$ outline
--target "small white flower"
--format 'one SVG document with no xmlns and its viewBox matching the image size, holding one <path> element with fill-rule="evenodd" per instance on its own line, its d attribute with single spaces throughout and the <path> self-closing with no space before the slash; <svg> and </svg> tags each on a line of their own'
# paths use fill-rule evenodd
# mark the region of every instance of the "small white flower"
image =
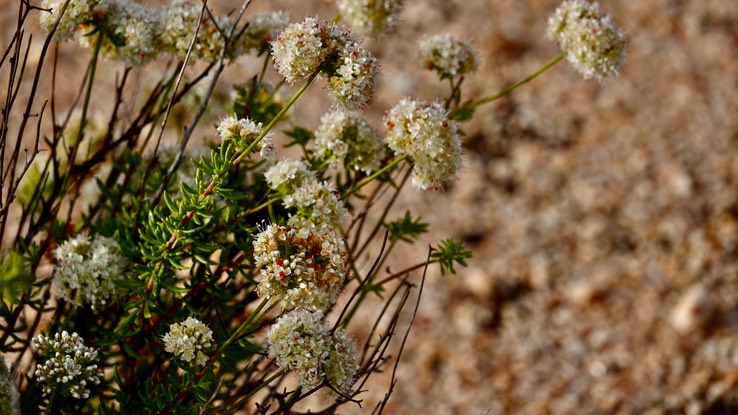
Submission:
<svg viewBox="0 0 738 415">
<path fill-rule="evenodd" d="M 326 27 L 320 22 L 314 18 L 308 17 L 303 22 L 291 24 L 285 28 L 271 44 L 273 58 L 277 71 L 290 83 L 306 78 L 317 70 L 328 54 L 327 43 L 328 32 Z"/>
<path fill-rule="evenodd" d="M 616 74 L 625 57 L 625 43 L 624 36 L 620 28 L 616 26 L 611 17 L 604 13 L 598 3 L 592 3 L 582 0 L 565 0 L 559 6 L 554 13 L 548 20 L 547 36 L 559 43 L 560 50 L 567 52 L 567 60 L 583 75 L 585 79 L 594 78 L 601 81 L 605 78 Z"/>
<path fill-rule="evenodd" d="M 261 123 L 257 123 L 249 119 L 238 119 L 234 116 L 229 116 L 221 120 L 217 128 L 217 131 L 223 141 L 232 140 L 236 145 L 239 150 L 244 150 L 256 140 L 263 131 Z"/>
<path fill-rule="evenodd" d="M 315 139 L 316 153 L 320 158 L 332 160 L 334 163 L 342 161 L 350 168 L 364 172 L 368 174 L 378 169 L 385 156 L 385 147 L 377 132 L 362 118 L 357 115 L 340 111 L 336 111 L 324 115 L 321 119 L 321 125 L 315 130 Z"/>
<path fill-rule="evenodd" d="M 420 40 L 418 49 L 417 58 L 418 63 L 422 68 L 436 71 L 442 77 L 453 77 L 473 72 L 478 68 L 478 60 L 477 55 L 473 48 L 467 43 L 463 41 L 455 39 L 450 35 L 444 33 L 443 35 L 427 36 Z"/>
<path fill-rule="evenodd" d="M 279 298 L 285 309 L 300 308 L 309 308 L 315 310 L 320 310 L 328 307 L 333 303 L 343 287 L 346 250 L 343 240 L 324 233 L 314 233 L 307 229 L 288 228 L 275 225 L 270 225 L 254 237 L 253 241 L 255 265 L 260 268 L 260 277 L 257 291 L 261 296 Z"/>
<path fill-rule="evenodd" d="M 157 16 L 158 23 L 160 44 L 167 51 L 172 53 L 180 59 L 184 59 L 195 34 L 198 20 L 202 10 L 202 4 L 192 4 L 185 0 L 175 0 L 172 4 L 160 10 Z M 197 38 L 190 56 L 191 61 L 215 62 L 219 57 L 224 45 L 224 39 L 220 29 L 225 33 L 229 32 L 231 25 L 230 20 L 226 17 L 218 17 L 214 22 L 206 11 L 201 21 L 201 25 L 197 33 Z"/>
<path fill-rule="evenodd" d="M 350 26 L 360 33 L 376 36 L 381 34 L 394 26 L 397 22 L 404 0 L 337 0 L 337 5 L 343 19 L 347 21 Z"/>
<path fill-rule="evenodd" d="M 457 173 L 461 166 L 461 146 L 458 127 L 454 121 L 448 119 L 446 112 L 442 105 L 436 102 L 429 103 L 407 99 L 403 99 L 389 111 L 385 118 L 385 123 L 388 130 L 385 140 L 391 149 L 398 155 L 408 155 L 414 163 L 412 177 L 413 184 L 421 189 L 440 189 L 455 180 Z"/>
<path fill-rule="evenodd" d="M 96 17 L 88 21 L 82 31 L 82 35 L 78 37 L 82 45 L 88 47 L 94 47 L 98 41 L 100 35 L 102 36 L 101 51 L 102 55 L 110 59 L 121 60 L 129 66 L 141 66 L 154 58 L 158 52 L 156 20 L 152 11 L 137 3 L 124 0 L 101 0 L 94 5 L 92 12 Z"/>
<path fill-rule="evenodd" d="M 98 385 L 102 375 L 98 369 L 98 363 L 97 351 L 90 347 L 85 346 L 80 336 L 76 333 L 70 334 L 64 331 L 51 338 L 41 335 L 32 338 L 32 345 L 42 354 L 45 361 L 42 365 L 38 366 L 35 375 L 38 382 L 43 384 L 43 392 L 48 396 L 55 392 L 78 399 L 89 399 L 90 390 L 86 387 L 90 384 Z"/>
<path fill-rule="evenodd" d="M 268 352 L 270 357 L 274 359 L 279 367 L 285 369 L 293 371 L 297 376 L 299 385 L 305 388 L 310 388 L 320 385 L 325 379 L 336 389 L 343 392 L 348 391 L 352 384 L 358 367 L 356 350 L 349 338 L 342 332 L 337 332 L 332 336 L 322 325 L 323 313 L 304 310 L 295 310 L 280 317 L 267 331 Z"/>
<path fill-rule="evenodd" d="M 205 353 L 211 345 L 213 340 L 212 332 L 207 326 L 197 319 L 193 317 L 188 317 L 184 322 L 171 324 L 169 332 L 162 337 L 165 347 L 165 351 L 173 354 L 178 357 L 183 361 L 189 363 L 194 360 L 196 365 L 200 367 L 204 366 L 209 358 Z"/>
<path fill-rule="evenodd" d="M 347 32 L 334 28 L 332 38 L 338 53 L 338 58 L 335 64 L 335 71 L 329 72 L 327 80 L 328 88 L 331 96 L 338 107 L 350 111 L 363 109 L 374 93 L 374 85 L 379 72 L 379 65 L 376 58 Z"/>
<path fill-rule="evenodd" d="M 338 198 L 334 189 L 329 183 L 319 181 L 315 175 L 302 160 L 284 159 L 271 166 L 265 173 L 267 183 L 271 189 L 278 191 L 282 194 L 285 207 L 295 209 L 289 221 L 290 226 L 310 229 L 316 231 L 333 231 L 341 227 L 346 216 L 346 212 L 343 202 Z"/>
<path fill-rule="evenodd" d="M 68 301 L 75 306 L 80 306 L 89 302 L 93 310 L 106 304 L 108 299 L 115 296 L 118 290 L 114 282 L 125 278 L 128 267 L 128 261 L 121 255 L 119 246 L 115 240 L 97 235 L 93 238 L 81 234 L 65 242 L 53 251 L 57 264 L 54 273 L 54 280 L 58 289 L 58 295 Z"/>
<path fill-rule="evenodd" d="M 58 41 L 63 41 L 71 38 L 80 27 L 80 26 L 91 18 L 91 14 L 90 1 L 84 0 L 78 1 L 70 1 L 64 13 L 54 34 L 54 39 Z M 41 4 L 41 8 L 50 10 L 49 12 L 41 11 L 39 19 L 41 27 L 46 31 L 50 31 L 59 15 L 62 11 L 63 6 L 66 0 L 44 0 Z"/>
</svg>

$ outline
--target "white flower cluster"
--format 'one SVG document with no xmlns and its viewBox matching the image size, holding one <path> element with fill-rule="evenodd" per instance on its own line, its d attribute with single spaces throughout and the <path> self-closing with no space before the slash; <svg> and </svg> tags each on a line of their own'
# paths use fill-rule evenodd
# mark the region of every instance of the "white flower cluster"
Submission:
<svg viewBox="0 0 738 415">
<path fill-rule="evenodd" d="M 160 10 L 158 17 L 161 43 L 165 50 L 173 54 L 179 58 L 184 60 L 197 28 L 197 22 L 201 13 L 202 5 L 190 3 L 186 0 L 175 0 L 172 4 Z M 223 37 L 220 30 L 227 32 L 230 28 L 230 21 L 225 17 L 220 17 L 213 21 L 207 12 L 203 16 L 200 27 L 197 33 L 197 39 L 191 53 L 190 59 L 194 61 L 201 61 L 214 62 L 219 56 L 223 47 Z"/>
<path fill-rule="evenodd" d="M 374 82 L 379 72 L 378 60 L 356 40 L 349 32 L 334 25 L 328 25 L 308 16 L 303 22 L 290 24 L 272 43 L 272 55 L 277 71 L 290 83 L 306 78 L 320 69 L 322 75 L 327 81 L 330 94 L 338 106 L 351 110 L 363 108 L 374 93 Z"/>
<path fill-rule="evenodd" d="M 336 192 L 328 182 L 318 180 L 316 176 L 302 160 L 284 159 L 271 166 L 265 173 L 266 181 L 270 188 L 279 192 L 283 197 L 282 201 L 285 207 L 295 209 L 289 220 L 289 225 L 299 228 L 305 228 L 315 231 L 334 231 L 341 226 L 346 215 L 346 211 L 343 202 L 336 196 Z"/>
<path fill-rule="evenodd" d="M 368 34 L 375 36 L 379 35 L 396 25 L 404 0 L 337 0 L 337 6 L 343 18 L 359 33 Z"/>
<path fill-rule="evenodd" d="M 333 163 L 344 162 L 346 167 L 369 174 L 378 169 L 385 156 L 385 146 L 375 129 L 370 126 L 366 120 L 357 115 L 340 111 L 336 111 L 324 115 L 321 119 L 321 124 L 315 131 L 315 144 L 317 156 L 323 159 L 330 159 Z"/>
<path fill-rule="evenodd" d="M 291 24 L 285 28 L 271 44 L 271 48 L 276 70 L 290 83 L 304 79 L 317 70 L 327 56 L 329 51 L 327 47 L 328 34 L 325 26 L 315 18 L 308 17 L 303 22 Z"/>
<path fill-rule="evenodd" d="M 261 123 L 257 123 L 250 119 L 239 119 L 234 116 L 228 116 L 220 121 L 217 128 L 217 132 L 223 141 L 232 140 L 240 151 L 244 150 L 248 147 L 261 135 L 263 131 Z M 263 152 L 264 146 L 273 148 L 272 139 L 267 134 L 259 143 L 259 147 Z"/>
<path fill-rule="evenodd" d="M 41 335 L 37 336 L 32 339 L 33 346 L 43 355 L 45 362 L 35 370 L 36 380 L 44 385 L 43 390 L 47 396 L 55 392 L 60 393 L 64 396 L 71 396 L 77 399 L 88 399 L 90 392 L 87 385 L 100 383 L 101 374 L 98 369 L 97 360 L 98 362 L 97 351 L 90 347 L 85 346 L 80 336 L 76 333 L 70 334 L 64 331 L 51 338 Z"/>
<path fill-rule="evenodd" d="M 259 268 L 261 276 L 257 289 L 258 295 L 280 299 L 283 309 L 306 308 L 316 310 L 321 310 L 331 306 L 343 287 L 346 250 L 343 240 L 322 232 L 313 232 L 304 228 L 300 229 L 284 227 L 272 224 L 255 236 L 253 243 L 255 264 Z"/>
<path fill-rule="evenodd" d="M 101 53 L 107 58 L 124 62 L 129 66 L 140 66 L 152 60 L 158 52 L 159 43 L 156 37 L 156 16 L 144 6 L 127 0 L 101 0 L 94 10 L 98 15 L 105 16 L 105 29 L 97 31 L 95 36 L 81 36 L 80 40 L 84 45 L 93 47 L 99 36 L 102 36 Z M 96 27 L 90 27 L 88 31 L 93 32 Z"/>
<path fill-rule="evenodd" d="M 478 67 L 478 59 L 476 51 L 466 42 L 456 39 L 448 34 L 440 34 L 442 35 L 427 36 L 420 40 L 417 55 L 417 61 L 421 68 L 436 71 L 442 79 L 447 77 L 451 77 L 459 76 L 474 72 Z"/>
<path fill-rule="evenodd" d="M 7 415 L 20 415 L 20 410 L 19 393 L 13 377 L 8 368 L 2 355 L 0 355 L 0 414 Z"/>
<path fill-rule="evenodd" d="M 90 10 L 92 1 L 80 0 L 82 1 L 69 1 L 68 5 L 61 17 L 59 25 L 53 35 L 55 40 L 59 41 L 63 41 L 71 38 L 79 28 L 91 18 Z M 55 22 L 59 17 L 62 12 L 63 6 L 66 0 L 43 0 L 41 4 L 42 8 L 49 10 L 49 12 L 40 12 L 40 24 L 43 29 L 50 32 Z"/>
<path fill-rule="evenodd" d="M 114 281 L 125 279 L 128 267 L 128 262 L 121 254 L 119 245 L 114 239 L 100 236 L 91 237 L 80 234 L 74 238 L 67 240 L 52 252 L 57 261 L 54 276 L 58 289 L 58 295 L 77 307 L 89 302 L 93 310 L 105 306 L 108 299 L 116 295 L 118 290 Z"/>
<path fill-rule="evenodd" d="M 181 323 L 177 323 L 171 324 L 169 332 L 162 337 L 165 347 L 165 351 L 171 353 L 181 358 L 181 360 L 188 363 L 194 360 L 196 365 L 201 367 L 205 365 L 208 359 L 207 355 L 204 353 L 211 345 L 213 341 L 212 332 L 204 323 L 193 317 L 189 317 Z"/>
<path fill-rule="evenodd" d="M 397 155 L 408 155 L 414 163 L 412 178 L 413 184 L 420 189 L 440 189 L 455 180 L 457 173 L 461 166 L 461 146 L 457 124 L 448 118 L 446 111 L 442 105 L 436 102 L 430 103 L 408 99 L 403 99 L 390 110 L 384 119 L 388 130 L 385 141 Z"/>
<path fill-rule="evenodd" d="M 593 78 L 600 80 L 616 74 L 625 57 L 625 44 L 623 32 L 616 26 L 611 17 L 603 12 L 599 4 L 581 0 L 565 0 L 559 6 L 554 13 L 548 20 L 547 36 L 557 42 L 562 50 L 567 53 L 567 59 L 586 79 Z"/>
<path fill-rule="evenodd" d="M 224 43 L 224 33 L 228 33 L 232 26 L 228 16 L 211 17 L 207 11 L 203 16 L 199 30 L 197 24 L 203 5 L 190 3 L 186 0 L 176 0 L 171 4 L 155 11 L 131 0 L 71 0 L 64 11 L 54 36 L 54 40 L 63 41 L 71 38 L 76 34 L 82 44 L 93 47 L 102 35 L 101 54 L 111 59 L 121 60 L 130 66 L 141 66 L 155 58 L 160 51 L 170 53 L 181 59 L 185 57 L 197 29 L 197 37 L 190 59 L 213 62 L 220 56 Z M 268 45 L 289 22 L 284 12 L 270 12 L 256 15 L 252 18 L 241 39 L 235 43 L 229 54 L 230 59 L 251 51 L 263 52 L 268 49 Z M 40 25 L 49 32 L 62 11 L 65 0 L 43 0 L 42 8 L 50 10 L 40 13 Z"/>
<path fill-rule="evenodd" d="M 310 388 L 318 386 L 326 381 L 337 390 L 341 392 L 347 392 L 353 383 L 358 367 L 358 360 L 355 346 L 348 336 L 342 332 L 330 333 L 324 328 L 322 322 L 322 313 L 303 310 L 295 310 L 280 317 L 269 329 L 267 333 L 268 348 L 269 356 L 274 359 L 279 367 L 288 370 L 294 371 L 297 376 L 299 385 L 305 388 Z"/>
<path fill-rule="evenodd" d="M 327 66 L 323 74 L 327 79 L 328 88 L 331 96 L 338 107 L 351 111 L 363 109 L 374 93 L 374 82 L 379 73 L 379 65 L 377 59 L 352 36 L 350 32 L 334 26 L 331 31 L 331 40 L 335 47 L 338 56 L 336 61 Z"/>
</svg>

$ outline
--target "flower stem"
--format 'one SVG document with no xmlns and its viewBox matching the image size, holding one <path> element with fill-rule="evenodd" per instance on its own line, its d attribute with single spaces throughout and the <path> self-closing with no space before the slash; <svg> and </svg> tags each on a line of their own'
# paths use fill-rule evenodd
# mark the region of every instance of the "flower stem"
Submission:
<svg viewBox="0 0 738 415">
<path fill-rule="evenodd" d="M 405 154 L 397 158 L 371 175 L 366 177 L 360 181 L 357 185 L 347 192 L 342 198 L 344 200 L 381 175 L 397 166 L 401 162 L 407 159 L 409 155 Z"/>
<path fill-rule="evenodd" d="M 278 303 L 274 302 L 261 314 L 262 309 L 266 306 L 270 299 L 265 298 L 254 311 L 234 332 L 218 349 L 213 355 L 214 359 L 243 333 L 247 329 L 252 325 L 255 320 L 257 321 L 261 319 L 261 317 L 275 307 Z M 212 358 L 205 367 L 200 371 L 203 372 L 216 361 Z"/>
<path fill-rule="evenodd" d="M 258 144 L 269 132 L 296 101 L 301 96 L 316 77 L 320 71 L 316 70 L 305 82 L 301 87 L 270 122 L 266 127 L 264 127 L 260 135 L 239 155 L 232 161 L 232 165 L 239 163 L 244 158 L 251 153 Z"/>
<path fill-rule="evenodd" d="M 474 101 L 463 106 L 462 109 L 473 109 L 481 105 L 491 102 L 509 94 L 520 86 L 531 81 L 557 63 L 566 56 L 566 52 L 562 52 L 547 62 L 535 71 L 520 81 L 505 88 L 493 95 Z"/>
</svg>

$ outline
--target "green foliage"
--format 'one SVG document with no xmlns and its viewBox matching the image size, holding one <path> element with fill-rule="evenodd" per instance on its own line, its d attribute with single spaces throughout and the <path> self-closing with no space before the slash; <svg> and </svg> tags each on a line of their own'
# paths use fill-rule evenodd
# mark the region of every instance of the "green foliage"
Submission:
<svg viewBox="0 0 738 415">
<path fill-rule="evenodd" d="M 292 129 L 284 131 L 285 135 L 293 140 L 287 142 L 286 147 L 291 147 L 297 145 L 303 148 L 306 148 L 307 144 L 314 138 L 313 133 L 309 130 L 302 127 L 297 126 Z"/>
<path fill-rule="evenodd" d="M 463 243 L 449 239 L 445 239 L 435 249 L 431 256 L 432 259 L 437 260 L 441 268 L 442 275 L 448 274 L 456 274 L 456 270 L 454 269 L 454 265 L 457 264 L 464 267 L 468 266 L 466 259 L 472 258 L 472 252 L 464 248 Z"/>
<path fill-rule="evenodd" d="M 29 268 L 27 262 L 23 256 L 14 250 L 8 250 L 5 257 L 0 262 L 0 301 L 9 305 L 14 305 L 19 303 L 21 296 L 29 291 L 33 282 L 34 277 Z"/>
<path fill-rule="evenodd" d="M 389 231 L 389 240 L 393 242 L 401 240 L 408 243 L 412 243 L 416 241 L 418 237 L 428 231 L 428 224 L 421 222 L 421 218 L 413 218 L 410 211 L 408 210 L 403 217 L 391 222 L 382 225 Z"/>
</svg>

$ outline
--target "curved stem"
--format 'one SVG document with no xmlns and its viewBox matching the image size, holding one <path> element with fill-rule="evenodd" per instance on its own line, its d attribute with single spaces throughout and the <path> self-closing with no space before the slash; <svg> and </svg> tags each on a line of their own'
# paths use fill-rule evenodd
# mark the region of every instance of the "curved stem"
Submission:
<svg viewBox="0 0 738 415">
<path fill-rule="evenodd" d="M 566 56 L 566 52 L 562 52 L 547 62 L 535 71 L 520 81 L 505 88 L 493 95 L 474 101 L 463 106 L 462 109 L 472 109 L 484 104 L 491 102 L 509 94 L 520 86 L 531 81 L 560 61 Z"/>
<path fill-rule="evenodd" d="M 401 162 L 407 159 L 409 155 L 405 154 L 393 160 L 393 161 L 369 176 L 360 181 L 357 185 L 345 194 L 341 199 L 344 200 L 381 175 L 397 166 Z"/>
<path fill-rule="evenodd" d="M 266 127 L 264 127 L 260 135 L 239 155 L 232 161 L 233 165 L 237 164 L 244 158 L 251 153 L 258 144 L 269 132 L 303 93 L 317 76 L 320 70 L 316 70 L 305 82 L 301 87 L 273 119 L 269 123 Z"/>
</svg>

